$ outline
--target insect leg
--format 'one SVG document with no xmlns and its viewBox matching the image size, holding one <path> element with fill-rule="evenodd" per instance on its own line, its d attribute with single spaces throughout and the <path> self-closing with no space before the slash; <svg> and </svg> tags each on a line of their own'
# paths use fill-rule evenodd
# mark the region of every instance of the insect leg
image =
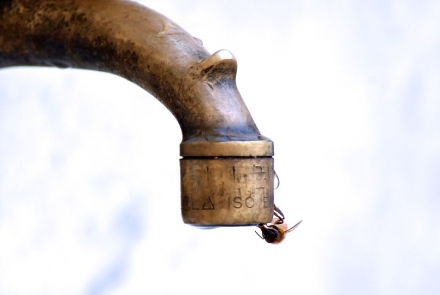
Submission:
<svg viewBox="0 0 440 295">
<path fill-rule="evenodd" d="M 284 221 L 285 217 L 282 211 L 275 205 L 274 206 L 274 215 L 282 221 L 281 224 Z"/>
<path fill-rule="evenodd" d="M 304 220 L 299 221 L 297 224 L 296 224 L 287 230 L 286 232 L 290 232 L 294 230 L 295 228 L 299 226 L 299 224 Z"/>
<path fill-rule="evenodd" d="M 274 173 L 274 174 L 277 180 L 277 186 L 273 189 L 277 189 L 279 187 L 280 183 L 279 177 L 278 176 L 275 170 Z"/>
<path fill-rule="evenodd" d="M 255 232 L 261 239 L 265 239 L 256 231 Z"/>
</svg>

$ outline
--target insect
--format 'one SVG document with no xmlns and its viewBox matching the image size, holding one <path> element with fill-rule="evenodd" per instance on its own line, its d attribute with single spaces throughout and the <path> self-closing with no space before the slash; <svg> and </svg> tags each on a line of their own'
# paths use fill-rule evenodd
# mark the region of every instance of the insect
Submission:
<svg viewBox="0 0 440 295">
<path fill-rule="evenodd" d="M 285 218 L 281 210 L 275 205 L 274 208 L 274 217 L 271 223 L 267 224 L 261 223 L 258 226 L 263 234 L 261 235 L 256 231 L 255 231 L 260 238 L 266 240 L 266 242 L 274 244 L 278 244 L 282 242 L 285 238 L 286 234 L 294 230 L 302 221 L 300 221 L 292 227 L 288 228 L 287 224 L 283 222 Z"/>
</svg>

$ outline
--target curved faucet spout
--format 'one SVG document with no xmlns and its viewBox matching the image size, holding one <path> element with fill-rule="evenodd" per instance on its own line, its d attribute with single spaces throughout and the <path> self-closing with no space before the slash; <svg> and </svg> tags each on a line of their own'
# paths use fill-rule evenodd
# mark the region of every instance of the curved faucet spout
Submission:
<svg viewBox="0 0 440 295">
<path fill-rule="evenodd" d="M 229 51 L 222 50 L 210 55 L 200 41 L 163 15 L 131 1 L 116 0 L 7 0 L 0 3 L 0 68 L 21 65 L 71 67 L 109 72 L 124 77 L 148 91 L 166 106 L 177 120 L 181 128 L 183 137 L 181 145 L 182 198 L 182 212 L 185 223 L 201 225 L 242 225 L 270 222 L 273 211 L 273 142 L 261 135 L 241 97 L 236 85 L 237 61 Z"/>
</svg>

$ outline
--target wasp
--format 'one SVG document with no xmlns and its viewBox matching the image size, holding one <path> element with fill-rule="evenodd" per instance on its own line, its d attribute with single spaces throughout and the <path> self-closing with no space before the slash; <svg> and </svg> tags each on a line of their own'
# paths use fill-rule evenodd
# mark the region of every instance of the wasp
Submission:
<svg viewBox="0 0 440 295">
<path fill-rule="evenodd" d="M 255 231 L 258 236 L 262 239 L 266 240 L 267 243 L 278 244 L 282 242 L 285 238 L 286 234 L 292 231 L 297 227 L 298 227 L 302 220 L 300 221 L 292 227 L 288 228 L 287 224 L 283 222 L 285 218 L 283 212 L 274 204 L 274 217 L 271 223 L 267 224 L 261 223 L 258 226 L 262 233 L 262 236 Z"/>
</svg>

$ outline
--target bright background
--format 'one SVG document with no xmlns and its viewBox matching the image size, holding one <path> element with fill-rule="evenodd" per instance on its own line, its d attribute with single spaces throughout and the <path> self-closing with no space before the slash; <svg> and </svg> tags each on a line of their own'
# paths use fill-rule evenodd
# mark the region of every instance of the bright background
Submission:
<svg viewBox="0 0 440 295">
<path fill-rule="evenodd" d="M 259 239 L 251 227 L 221 229 L 202 231 L 183 224 L 180 215 L 179 157 L 180 130 L 172 115 L 155 99 L 137 86 L 119 77 L 97 72 L 38 68 L 14 68 L 0 70 L 0 294 L 270 294 L 440 294 L 440 1 L 309 1 L 246 1 L 158 0 L 141 2 L 166 15 L 203 42 L 210 53 L 225 48 L 233 52 L 238 61 L 238 87 L 261 132 L 275 142 L 275 166 L 282 183 L 274 197 L 292 225 L 302 218 L 304 222 L 279 245 L 269 245 Z"/>
</svg>

